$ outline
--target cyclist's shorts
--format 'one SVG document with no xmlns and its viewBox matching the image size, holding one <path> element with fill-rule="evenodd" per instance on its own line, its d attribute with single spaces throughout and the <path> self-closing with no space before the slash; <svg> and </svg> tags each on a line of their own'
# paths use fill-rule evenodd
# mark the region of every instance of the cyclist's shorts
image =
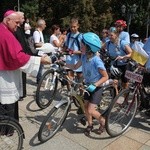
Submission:
<svg viewBox="0 0 150 150">
<path fill-rule="evenodd" d="M 85 92 L 84 95 L 84 100 L 86 100 L 93 104 L 99 104 L 101 100 L 102 91 L 100 87 L 97 87 L 95 91 L 91 93 L 89 92 L 90 93 Z"/>
</svg>

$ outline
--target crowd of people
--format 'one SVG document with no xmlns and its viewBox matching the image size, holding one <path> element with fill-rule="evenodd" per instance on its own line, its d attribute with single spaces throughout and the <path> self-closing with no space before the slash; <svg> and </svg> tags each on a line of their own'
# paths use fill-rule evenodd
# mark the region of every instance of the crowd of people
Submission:
<svg viewBox="0 0 150 150">
<path fill-rule="evenodd" d="M 114 26 L 107 29 L 106 28 L 102 30 L 102 37 L 92 32 L 82 33 L 79 32 L 79 20 L 76 18 L 72 18 L 70 21 L 69 29 L 61 29 L 59 25 L 55 24 L 51 27 L 51 34 L 49 38 L 49 42 L 57 51 L 70 53 L 66 57 L 66 66 L 74 70 L 68 72 L 69 77 L 73 79 L 76 72 L 78 82 L 85 82 L 88 86 L 88 90 L 91 95 L 84 94 L 85 106 L 85 114 L 87 119 L 88 125 L 85 131 L 85 135 L 89 135 L 93 128 L 92 117 L 96 118 L 99 122 L 100 126 L 98 131 L 100 135 L 104 131 L 105 123 L 105 119 L 95 108 L 100 101 L 99 97 L 101 85 L 106 82 L 109 78 L 105 65 L 103 61 L 100 57 L 98 52 L 100 51 L 107 52 L 111 60 L 110 65 L 111 78 L 114 79 L 115 86 L 117 86 L 118 76 L 119 76 L 122 82 L 122 87 L 127 89 L 128 85 L 128 81 L 125 77 L 126 66 L 128 60 L 131 56 L 132 52 L 132 48 L 135 42 L 136 42 L 146 51 L 150 50 L 150 38 L 143 44 L 139 39 L 139 35 L 135 34 L 135 33 L 130 36 L 128 32 L 123 30 L 128 26 L 124 20 L 117 20 L 114 24 Z M 46 23 L 44 19 L 39 19 L 37 22 L 37 26 L 32 35 L 31 29 L 32 28 L 27 17 L 25 21 L 24 12 L 18 12 L 11 10 L 5 12 L 3 19 L 0 25 L 0 30 L 2 34 L 0 40 L 0 87 L 0 106 L 6 110 L 6 114 L 18 120 L 19 120 L 18 107 L 18 101 L 23 99 L 26 95 L 26 73 L 30 74 L 36 77 L 37 85 L 40 80 L 43 73 L 44 64 L 48 64 L 52 63 L 50 57 L 45 53 L 39 53 L 38 48 L 42 47 L 45 44 L 44 39 L 43 31 L 46 27 Z M 28 42 L 32 39 L 32 41 Z M 69 91 L 69 85 L 68 88 Z"/>
</svg>

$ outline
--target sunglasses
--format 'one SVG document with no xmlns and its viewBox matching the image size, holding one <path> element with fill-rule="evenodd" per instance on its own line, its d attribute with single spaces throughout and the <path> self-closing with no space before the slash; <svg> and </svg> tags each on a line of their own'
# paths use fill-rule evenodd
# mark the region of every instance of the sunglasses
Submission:
<svg viewBox="0 0 150 150">
<path fill-rule="evenodd" d="M 103 31 L 105 32 L 101 32 L 104 33 L 109 34 L 107 33 L 109 32 Z"/>
</svg>

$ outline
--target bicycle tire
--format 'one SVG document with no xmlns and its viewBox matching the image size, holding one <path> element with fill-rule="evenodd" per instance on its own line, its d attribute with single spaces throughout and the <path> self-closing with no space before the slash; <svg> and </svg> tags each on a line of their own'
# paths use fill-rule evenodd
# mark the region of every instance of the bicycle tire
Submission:
<svg viewBox="0 0 150 150">
<path fill-rule="evenodd" d="M 23 146 L 24 133 L 21 126 L 18 122 L 13 119 L 9 117 L 5 117 L 1 119 L 0 120 L 0 136 L 1 142 L 0 142 L 1 144 L 0 145 L 1 149 L 14 150 L 21 150 Z"/>
<path fill-rule="evenodd" d="M 110 105 L 112 102 L 116 95 L 116 91 L 113 85 L 111 86 L 107 86 L 103 88 L 101 97 L 99 98 L 101 99 L 99 104 L 97 108 L 98 110 L 101 114 L 101 115 L 105 115 L 107 112 L 110 106 Z"/>
<path fill-rule="evenodd" d="M 38 133 L 38 137 L 39 141 L 41 141 L 43 143 L 47 141 L 55 135 L 61 127 L 64 122 L 66 118 L 70 107 L 68 107 L 68 102 L 64 102 L 66 103 L 63 103 L 57 107 L 56 106 L 51 109 L 51 110 L 45 118 L 41 125 Z"/>
<path fill-rule="evenodd" d="M 132 121 L 133 120 L 136 113 L 137 107 L 137 99 L 130 89 L 124 89 L 116 96 L 111 104 L 106 117 L 106 130 L 108 134 L 112 137 L 115 137 L 120 135 L 126 131 L 130 125 Z"/>
<path fill-rule="evenodd" d="M 58 81 L 57 76 L 54 84 L 51 83 L 54 73 L 54 71 L 52 70 L 47 70 L 43 75 L 37 87 L 36 94 L 36 102 L 39 108 L 40 107 L 42 109 L 47 108 L 52 102 L 55 97 L 58 84 Z"/>
</svg>

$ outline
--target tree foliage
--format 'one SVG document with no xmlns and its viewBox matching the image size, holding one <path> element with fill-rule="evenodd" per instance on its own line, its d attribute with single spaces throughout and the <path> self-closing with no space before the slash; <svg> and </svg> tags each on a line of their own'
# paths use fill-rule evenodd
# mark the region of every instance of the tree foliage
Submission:
<svg viewBox="0 0 150 150">
<path fill-rule="evenodd" d="M 127 1 L 121 0 L 102 0 L 104 1 L 98 0 L 44 0 L 29 0 L 31 1 L 24 0 L 20 0 L 20 3 L 21 9 L 25 14 L 27 17 L 31 18 L 33 24 L 34 23 L 35 23 L 38 18 L 43 18 L 46 20 L 47 24 L 47 29 L 48 29 L 54 24 L 58 24 L 62 26 L 68 26 L 69 22 L 72 17 L 78 17 L 80 22 L 80 29 L 82 32 L 91 31 L 98 33 L 100 33 L 103 28 L 109 27 L 114 25 L 115 20 L 119 19 L 123 19 L 127 21 L 128 23 L 131 7 L 134 4 L 138 5 L 136 13 L 133 16 L 131 20 L 130 31 L 130 33 L 135 33 L 139 34 L 144 37 L 147 29 L 147 25 L 148 21 L 147 20 L 150 13 L 150 7 L 148 11 L 148 3 L 150 3 L 150 0 L 138 0 L 140 1 L 134 0 L 125 0 Z M 16 6 L 17 6 L 17 0 L 14 1 L 16 2 L 11 3 L 10 1 L 6 0 L 1 0 L 0 2 L 1 10 L 1 15 L 4 10 L 8 9 L 8 7 L 12 9 Z M 122 5 L 126 5 L 126 14 L 122 15 L 121 7 Z"/>
</svg>

